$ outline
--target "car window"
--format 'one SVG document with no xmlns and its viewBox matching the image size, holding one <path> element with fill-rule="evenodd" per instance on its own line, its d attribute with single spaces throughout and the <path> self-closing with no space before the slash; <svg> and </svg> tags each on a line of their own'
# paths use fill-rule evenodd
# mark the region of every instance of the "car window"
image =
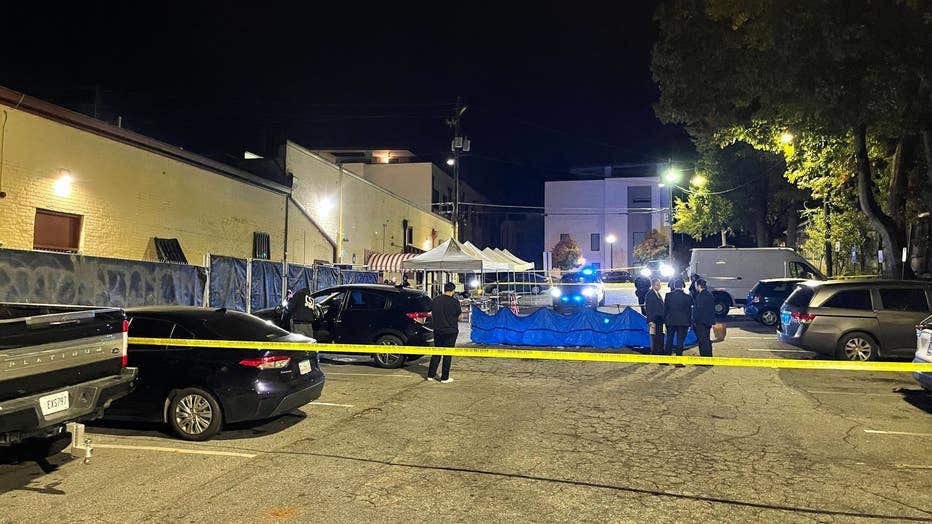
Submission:
<svg viewBox="0 0 932 524">
<path fill-rule="evenodd" d="M 815 279 L 820 278 L 820 275 L 811 267 L 801 262 L 791 261 L 789 264 L 789 276 L 792 277 L 806 279 Z"/>
<path fill-rule="evenodd" d="M 174 327 L 174 323 L 163 320 L 140 317 L 130 317 L 129 322 L 129 336 L 133 337 L 154 338 L 170 338 Z"/>
<path fill-rule="evenodd" d="M 925 290 L 913 288 L 914 289 L 881 289 L 880 293 L 883 310 L 924 312 L 929 311 L 929 306 L 926 295 Z"/>
<path fill-rule="evenodd" d="M 179 324 L 175 324 L 171 334 L 171 338 L 176 339 L 195 339 L 196 337 L 193 332 L 192 332 L 183 326 Z"/>
<path fill-rule="evenodd" d="M 873 309 L 869 290 L 864 289 L 858 290 L 844 290 L 838 292 L 823 303 L 821 307 L 829 307 L 869 311 Z"/>
<path fill-rule="evenodd" d="M 789 283 L 777 283 L 773 285 L 772 291 L 775 292 L 780 293 L 785 292 L 790 288 L 791 284 Z"/>
<path fill-rule="evenodd" d="M 790 294 L 784 304 L 795 307 L 804 307 L 808 306 L 814 294 L 813 288 L 804 285 L 800 285 Z"/>
<path fill-rule="evenodd" d="M 225 311 L 212 314 L 208 313 L 202 322 L 203 329 L 210 338 L 224 340 L 261 341 L 288 336 L 288 332 L 257 317 L 243 313 L 232 311 Z"/>
<path fill-rule="evenodd" d="M 426 294 L 420 293 L 406 293 L 405 295 L 406 301 L 399 301 L 398 307 L 400 307 L 406 310 L 406 312 L 418 312 L 431 311 L 432 303 L 431 299 Z"/>
<path fill-rule="evenodd" d="M 359 290 L 351 290 L 349 294 L 346 310 L 364 310 L 373 311 L 384 310 L 386 305 L 386 297 L 382 294 Z"/>
</svg>

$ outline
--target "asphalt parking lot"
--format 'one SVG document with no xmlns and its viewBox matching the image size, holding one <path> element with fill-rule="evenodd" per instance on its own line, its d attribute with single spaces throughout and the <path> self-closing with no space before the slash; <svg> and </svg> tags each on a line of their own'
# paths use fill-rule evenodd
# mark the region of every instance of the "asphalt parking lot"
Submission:
<svg viewBox="0 0 932 524">
<path fill-rule="evenodd" d="M 604 363 L 454 358 L 452 384 L 425 382 L 426 360 L 396 371 L 356 364 L 326 363 L 327 383 L 321 400 L 270 422 L 232 427 L 210 442 L 192 443 L 173 439 L 156 426 L 96 425 L 88 429 L 98 449 L 90 466 L 60 455 L 52 461 L 59 469 L 46 474 L 33 462 L 0 464 L 0 522 L 262 521 L 645 521 L 748 520 L 816 522 L 874 519 L 932 521 L 932 400 L 907 374 L 611 364 Z M 718 355 L 787 358 L 814 358 L 776 342 L 770 330 L 736 317 L 729 320 L 729 339 L 715 346 Z"/>
</svg>

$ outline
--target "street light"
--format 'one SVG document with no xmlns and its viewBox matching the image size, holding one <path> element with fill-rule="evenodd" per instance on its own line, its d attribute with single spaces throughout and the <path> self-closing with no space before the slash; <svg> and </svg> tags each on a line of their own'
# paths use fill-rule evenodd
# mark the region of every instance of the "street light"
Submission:
<svg viewBox="0 0 932 524">
<path fill-rule="evenodd" d="M 793 134 L 787 131 L 785 131 L 780 135 L 780 139 L 781 143 L 785 144 L 789 144 L 793 142 L 794 138 L 795 138 Z"/>
<path fill-rule="evenodd" d="M 455 159 L 451 158 L 449 158 L 446 160 L 446 164 L 449 166 L 453 166 L 455 163 Z"/>
<path fill-rule="evenodd" d="M 708 178 L 703 175 L 697 174 L 690 179 L 690 184 L 695 187 L 700 188 L 704 187 L 708 182 Z"/>
<path fill-rule="evenodd" d="M 670 167 L 664 172 L 663 177 L 663 181 L 670 185 L 678 183 L 681 179 L 682 175 L 679 171 L 672 167 Z"/>
<path fill-rule="evenodd" d="M 605 239 L 609 245 L 610 249 L 610 265 L 609 269 L 614 269 L 613 258 L 613 253 L 614 243 L 618 240 L 614 234 L 608 234 Z"/>
</svg>

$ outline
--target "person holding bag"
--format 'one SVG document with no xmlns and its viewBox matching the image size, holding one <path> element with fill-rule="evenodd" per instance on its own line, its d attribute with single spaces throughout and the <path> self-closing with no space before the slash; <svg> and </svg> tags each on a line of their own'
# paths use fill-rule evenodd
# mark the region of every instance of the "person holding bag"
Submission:
<svg viewBox="0 0 932 524">
<path fill-rule="evenodd" d="M 692 327 L 697 337 L 700 356 L 707 357 L 712 357 L 712 346 L 710 338 L 710 330 L 715 321 L 714 302 L 714 298 L 707 288 L 707 282 L 703 279 L 698 279 L 695 283 L 697 292 L 694 299 L 694 305 L 692 313 Z"/>
</svg>

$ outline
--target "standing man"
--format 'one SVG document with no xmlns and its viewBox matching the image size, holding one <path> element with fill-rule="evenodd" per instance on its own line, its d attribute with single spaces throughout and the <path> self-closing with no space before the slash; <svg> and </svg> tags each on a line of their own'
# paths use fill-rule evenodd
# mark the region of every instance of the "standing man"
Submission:
<svg viewBox="0 0 932 524">
<path fill-rule="evenodd" d="M 694 299 L 698 292 L 696 288 L 696 283 L 702 278 L 697 274 L 693 274 L 690 278 L 689 294 Z"/>
<path fill-rule="evenodd" d="M 692 322 L 694 331 L 697 337 L 700 356 L 707 357 L 712 357 L 712 345 L 710 339 L 710 330 L 714 321 L 715 314 L 714 307 L 714 298 L 707 288 L 707 282 L 702 279 L 698 279 L 694 282 L 696 287 L 697 292 L 694 299 L 694 306 L 692 316 Z"/>
<path fill-rule="evenodd" d="M 663 327 L 664 323 L 665 305 L 663 299 L 660 294 L 661 282 L 658 278 L 651 279 L 651 288 L 647 293 L 645 299 L 645 309 L 650 331 L 651 349 L 650 354 L 655 355 L 660 355 L 664 354 L 664 334 Z"/>
<path fill-rule="evenodd" d="M 459 300 L 454 297 L 455 283 L 447 282 L 444 286 L 444 291 L 442 295 L 438 295 L 432 302 L 431 309 L 431 316 L 433 324 L 435 347 L 455 347 L 458 334 L 458 322 L 462 312 Z M 454 382 L 449 376 L 452 356 L 431 356 L 427 378 L 428 382 L 438 380 L 436 376 L 438 365 L 442 364 L 441 374 L 439 381 L 443 383 Z"/>
<path fill-rule="evenodd" d="M 646 311 L 645 300 L 647 294 L 651 286 L 651 280 L 639 274 L 634 281 L 636 292 L 635 292 L 640 308 L 642 314 L 647 315 Z"/>
<path fill-rule="evenodd" d="M 664 302 L 664 317 L 667 328 L 665 349 L 664 354 L 669 355 L 674 354 L 682 357 L 684 342 L 691 320 L 692 299 L 683 291 L 685 286 L 683 280 L 677 279 L 672 282 L 673 290 L 667 293 Z"/>
<path fill-rule="evenodd" d="M 291 327 L 290 332 L 301 334 L 313 339 L 313 323 L 318 321 L 321 315 L 320 307 L 311 295 L 308 288 L 304 288 L 293 293 L 287 300 L 287 311 L 291 316 L 290 321 Z"/>
</svg>

